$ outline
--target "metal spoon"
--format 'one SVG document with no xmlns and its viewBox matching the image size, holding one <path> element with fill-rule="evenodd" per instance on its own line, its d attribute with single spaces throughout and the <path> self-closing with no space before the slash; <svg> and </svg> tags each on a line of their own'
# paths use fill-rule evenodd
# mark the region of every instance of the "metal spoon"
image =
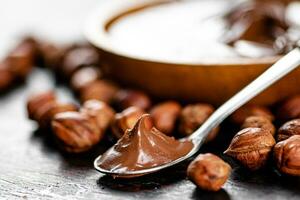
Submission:
<svg viewBox="0 0 300 200">
<path fill-rule="evenodd" d="M 300 47 L 293 50 L 282 58 L 272 66 L 256 79 L 247 86 L 226 102 L 214 112 L 200 128 L 195 131 L 192 135 L 184 140 L 190 140 L 194 145 L 193 149 L 186 155 L 169 163 L 159 166 L 147 169 L 140 170 L 136 171 L 131 171 L 124 173 L 117 173 L 103 169 L 99 167 L 98 163 L 101 157 L 96 158 L 94 162 L 94 167 L 100 172 L 109 175 L 117 177 L 130 177 L 139 176 L 151 173 L 170 167 L 183 161 L 189 158 L 195 154 L 199 150 L 206 138 L 209 133 L 213 128 L 217 126 L 226 118 L 236 110 L 246 103 L 261 92 L 278 80 L 300 65 Z"/>
</svg>

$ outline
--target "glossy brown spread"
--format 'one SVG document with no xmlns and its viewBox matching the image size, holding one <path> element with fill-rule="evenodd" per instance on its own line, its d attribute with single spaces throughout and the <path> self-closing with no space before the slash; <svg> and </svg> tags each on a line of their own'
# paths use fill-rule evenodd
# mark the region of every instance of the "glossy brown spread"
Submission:
<svg viewBox="0 0 300 200">
<path fill-rule="evenodd" d="M 145 169 L 151 168 L 157 166 L 159 166 L 177 159 L 185 155 L 192 149 L 193 145 L 192 143 L 187 141 L 183 142 L 175 140 L 173 137 L 169 137 L 157 130 L 153 125 L 150 115 L 144 114 L 138 121 L 135 125 L 133 129 L 127 130 L 123 137 L 111 148 L 107 152 L 103 154 L 98 165 L 102 168 L 113 172 L 120 173 Z"/>
<path fill-rule="evenodd" d="M 224 41 L 235 48 L 235 49 L 240 55 L 252 57 L 258 57 L 274 55 L 285 53 L 293 48 L 293 36 L 300 38 L 299 29 L 297 35 L 288 32 L 291 26 L 286 19 L 287 3 L 279 0 L 255 0 L 253 1 L 246 1 L 235 7 L 224 17 L 228 24 L 227 31 L 224 37 Z"/>
</svg>

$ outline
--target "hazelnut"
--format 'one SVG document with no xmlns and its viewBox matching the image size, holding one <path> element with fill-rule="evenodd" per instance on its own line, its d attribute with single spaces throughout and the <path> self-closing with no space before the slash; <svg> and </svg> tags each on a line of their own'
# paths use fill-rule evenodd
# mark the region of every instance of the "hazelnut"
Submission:
<svg viewBox="0 0 300 200">
<path fill-rule="evenodd" d="M 285 101 L 280 107 L 277 112 L 277 118 L 282 121 L 286 121 L 300 117 L 300 95 L 296 95 L 296 96 L 290 98 Z"/>
<path fill-rule="evenodd" d="M 96 65 L 100 63 L 100 56 L 96 49 L 92 47 L 87 45 L 83 45 L 83 46 L 76 47 L 69 50 L 65 55 L 62 62 L 62 70 L 63 74 L 67 77 L 71 77 L 72 74 L 79 69 L 85 66 L 94 65 Z"/>
<path fill-rule="evenodd" d="M 300 176 L 300 136 L 298 135 L 294 135 L 287 139 L 276 144 L 274 148 L 274 156 L 276 164 L 279 170 L 283 173 L 290 175 L 296 176 Z"/>
<path fill-rule="evenodd" d="M 290 121 L 289 121 L 284 124 L 279 128 L 277 137 L 277 141 L 280 141 L 285 140 L 294 135 L 300 135 L 300 119 L 295 119 Z"/>
<path fill-rule="evenodd" d="M 161 103 L 155 106 L 151 109 L 150 113 L 152 117 L 156 128 L 167 135 L 172 135 L 173 129 L 174 131 L 176 121 L 181 111 L 181 107 L 180 104 L 174 101 L 166 101 L 168 102 Z"/>
<path fill-rule="evenodd" d="M 201 154 L 194 159 L 189 165 L 187 171 L 187 175 L 190 180 L 200 188 L 204 190 L 213 191 L 217 191 L 221 189 L 221 188 L 227 180 L 230 175 L 231 171 L 231 169 L 230 165 L 225 162 L 217 156 L 210 153 L 205 153 L 207 154 Z"/>
<path fill-rule="evenodd" d="M 93 99 L 99 100 L 109 104 L 111 103 L 113 98 L 117 92 L 118 91 L 118 87 L 113 83 L 109 81 L 105 80 L 97 80 L 85 86 L 80 92 L 80 98 L 82 102 Z"/>
<path fill-rule="evenodd" d="M 56 102 L 56 97 L 53 91 L 49 91 L 45 92 L 33 95 L 28 99 L 27 103 L 27 107 L 28 117 L 33 120 L 37 120 L 36 119 L 35 115 L 37 110 L 43 105 L 47 103 L 52 103 Z"/>
<path fill-rule="evenodd" d="M 51 91 L 46 92 L 34 95 L 30 97 L 27 103 L 27 107 L 28 117 L 33 120 L 37 121 L 40 127 L 45 128 L 49 127 L 51 121 L 55 114 L 68 111 L 75 111 L 78 109 L 76 105 L 72 104 L 62 104 L 57 102 L 55 94 Z"/>
<path fill-rule="evenodd" d="M 82 113 L 76 112 L 65 112 L 56 114 L 52 122 L 52 126 L 55 135 L 58 140 L 66 151 L 71 152 L 77 153 L 87 151 L 100 141 L 100 139 L 103 134 L 96 124 L 93 119 L 86 115 Z"/>
<path fill-rule="evenodd" d="M 186 106 L 181 112 L 179 118 L 179 130 L 182 135 L 186 136 L 190 135 L 204 123 L 214 111 L 214 109 L 211 105 L 207 104 L 202 104 L 198 103 L 200 104 L 190 105 Z M 206 141 L 210 141 L 214 139 L 219 131 L 219 127 L 215 127 L 208 136 L 206 140 Z"/>
<path fill-rule="evenodd" d="M 273 146 L 275 145 L 275 140 L 268 130 L 257 128 L 245 128 L 237 133 L 232 140 L 228 148 L 224 153 L 240 161 L 243 165 L 251 170 L 257 170 L 264 166 L 268 158 Z"/>
<path fill-rule="evenodd" d="M 24 79 L 31 70 L 36 60 L 37 54 L 37 42 L 32 38 L 25 38 L 13 49 L 5 59 L 4 62 L 8 67 L 9 70 L 17 77 L 21 79 Z"/>
<path fill-rule="evenodd" d="M 253 127 L 254 128 L 261 128 L 267 130 L 274 136 L 275 134 L 275 127 L 269 119 L 263 116 L 251 116 L 247 118 L 246 119 L 242 125 L 242 129 L 247 128 Z"/>
<path fill-rule="evenodd" d="M 71 83 L 71 87 L 76 91 L 79 91 L 86 86 L 91 83 L 95 81 L 101 77 L 101 73 L 99 69 L 98 68 L 93 66 L 88 66 L 90 67 L 85 67 L 77 71 L 72 75 L 70 83 Z"/>
<path fill-rule="evenodd" d="M 5 90 L 12 86 L 14 82 L 15 77 L 14 77 L 13 73 L 4 67 L 2 63 L 0 63 L 0 92 Z"/>
<path fill-rule="evenodd" d="M 123 135 L 127 129 L 131 129 L 133 128 L 135 124 L 142 115 L 145 114 L 144 110 L 138 107 L 130 107 L 120 112 L 122 113 L 117 113 L 113 122 L 112 123 L 112 132 L 114 136 L 118 139 L 120 139 Z"/>
<path fill-rule="evenodd" d="M 271 121 L 275 120 L 274 119 L 274 117 L 272 114 L 266 107 L 253 105 L 248 105 L 244 106 L 239 109 L 232 114 L 231 119 L 234 123 L 238 124 L 242 124 L 244 122 L 247 117 L 254 116 L 263 116 L 267 118 Z"/>
<path fill-rule="evenodd" d="M 151 101 L 149 97 L 144 93 L 142 91 L 134 90 L 121 90 L 115 95 L 114 100 L 114 104 L 121 110 L 125 109 L 132 106 L 138 107 L 144 110 L 145 110 L 149 109 L 151 105 Z"/>
<path fill-rule="evenodd" d="M 68 104 L 62 104 L 54 102 L 55 103 L 51 103 L 45 104 L 46 105 L 40 107 L 37 112 L 37 117 L 36 121 L 38 122 L 40 127 L 44 127 L 45 128 L 50 126 L 51 125 L 51 121 L 56 114 L 64 112 L 73 111 L 77 111 L 78 109 L 76 105 L 70 103 Z"/>
<path fill-rule="evenodd" d="M 103 102 L 96 100 L 89 100 L 84 103 L 82 109 L 81 107 L 80 112 L 85 114 L 91 118 L 94 119 L 95 122 L 101 131 L 104 133 L 111 123 L 114 118 L 115 113 L 113 109 L 110 106 Z"/>
<path fill-rule="evenodd" d="M 68 48 L 57 46 L 51 43 L 42 41 L 42 42 L 39 43 L 39 50 L 40 58 L 42 62 L 42 65 L 55 71 L 56 71 L 61 63 L 64 56 Z"/>
</svg>

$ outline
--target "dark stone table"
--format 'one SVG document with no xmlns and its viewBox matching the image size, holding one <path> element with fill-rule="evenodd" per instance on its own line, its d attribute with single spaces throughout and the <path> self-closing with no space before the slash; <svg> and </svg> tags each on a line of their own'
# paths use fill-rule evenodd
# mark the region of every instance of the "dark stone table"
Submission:
<svg viewBox="0 0 300 200">
<path fill-rule="evenodd" d="M 49 134 L 44 131 L 38 131 L 36 124 L 27 119 L 25 109 L 25 102 L 28 95 L 33 91 L 55 88 L 60 98 L 67 100 L 73 99 L 69 90 L 62 86 L 56 85 L 53 76 L 45 70 L 36 68 L 29 78 L 26 84 L 19 86 L 7 93 L 0 96 L 0 199 L 99 199 L 103 200 L 126 199 L 210 199 L 226 200 L 233 199 L 300 199 L 300 179 L 282 176 L 270 167 L 266 170 L 253 173 L 244 169 L 231 159 L 221 154 L 228 144 L 235 130 L 225 125 L 215 143 L 203 147 L 201 151 L 205 152 L 210 151 L 222 156 L 233 168 L 233 172 L 230 178 L 221 191 L 214 193 L 210 193 L 199 190 L 191 182 L 186 179 L 185 174 L 186 163 L 171 169 L 166 170 L 154 175 L 131 180 L 115 180 L 110 177 L 104 176 L 93 169 L 92 165 L 93 159 L 112 143 L 108 140 L 103 141 L 98 148 L 88 153 L 80 155 L 71 155 L 60 152 L 53 143 Z M 99 1 L 91 0 L 86 1 L 74 0 L 55 0 L 51 1 L 29 0 L 25 1 L 9 0 L 2 0 L 0 4 L 0 27 L 1 49 L 0 53 L 2 56 L 14 41 L 15 36 L 24 30 L 24 24 L 28 23 L 32 31 L 40 30 L 41 35 L 49 35 L 62 41 L 78 38 L 78 32 L 83 16 Z"/>
</svg>

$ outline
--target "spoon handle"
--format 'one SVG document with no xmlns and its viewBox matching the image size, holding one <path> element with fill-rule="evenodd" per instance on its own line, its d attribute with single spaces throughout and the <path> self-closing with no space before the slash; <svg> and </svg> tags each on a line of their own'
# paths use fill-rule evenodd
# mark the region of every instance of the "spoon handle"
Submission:
<svg viewBox="0 0 300 200">
<path fill-rule="evenodd" d="M 217 126 L 226 118 L 236 110 L 246 103 L 261 92 L 278 80 L 300 65 L 300 48 L 296 48 L 290 52 L 278 61 L 256 79 L 239 92 L 220 107 L 207 119 L 205 123 L 190 136 L 189 139 L 192 140 L 195 146 L 199 146 L 198 150 L 204 141 L 207 136 L 212 129 Z"/>
</svg>

